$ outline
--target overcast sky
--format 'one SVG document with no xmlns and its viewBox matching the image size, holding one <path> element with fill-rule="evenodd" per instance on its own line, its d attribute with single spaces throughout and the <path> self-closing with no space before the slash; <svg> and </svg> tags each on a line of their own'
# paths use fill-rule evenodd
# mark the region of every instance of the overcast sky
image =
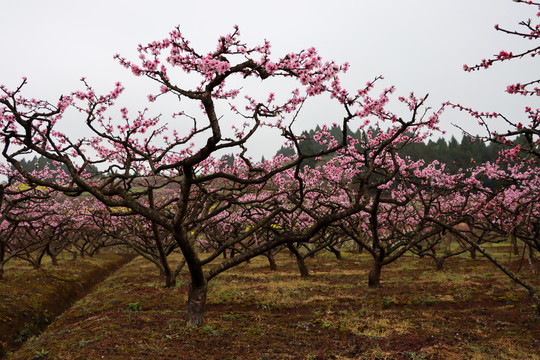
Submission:
<svg viewBox="0 0 540 360">
<path fill-rule="evenodd" d="M 176 25 L 180 25 L 182 32 L 202 54 L 214 50 L 218 36 L 231 32 L 233 25 L 239 24 L 243 40 L 251 45 L 261 44 L 265 38 L 271 42 L 276 57 L 313 46 L 317 48 L 323 58 L 350 63 L 351 69 L 343 79 L 346 86 L 353 91 L 378 75 L 385 75 L 384 86 L 396 85 L 398 95 L 430 93 L 429 104 L 437 109 L 444 100 L 459 102 L 481 110 L 502 112 L 512 117 L 522 117 L 525 100 L 504 93 L 508 83 L 530 80 L 536 76 L 533 60 L 502 64 L 484 72 L 466 73 L 461 69 L 464 63 L 471 65 L 504 49 L 517 51 L 527 46 L 527 41 L 510 37 L 494 30 L 495 24 L 514 29 L 519 21 L 535 16 L 535 8 L 508 0 L 388 0 L 282 1 L 178 1 L 100 0 L 86 1 L 0 0 L 2 7 L 0 18 L 0 33 L 2 48 L 0 59 L 0 83 L 14 88 L 23 76 L 29 77 L 26 95 L 55 101 L 61 94 L 82 88 L 79 79 L 83 76 L 100 91 L 110 90 L 116 81 L 122 81 L 128 89 L 125 96 L 130 97 L 130 88 L 148 87 L 149 83 L 143 79 L 135 78 L 112 59 L 116 52 L 135 60 L 137 45 L 165 38 Z M 313 111 L 308 108 L 301 124 L 306 128 L 338 120 L 342 117 L 333 118 L 332 109 Z M 473 121 L 449 111 L 443 118 L 443 128 L 460 139 L 461 133 L 449 123 L 456 122 L 473 132 L 479 132 Z M 278 145 L 261 142 L 255 144 L 253 156 L 272 155 Z"/>
</svg>

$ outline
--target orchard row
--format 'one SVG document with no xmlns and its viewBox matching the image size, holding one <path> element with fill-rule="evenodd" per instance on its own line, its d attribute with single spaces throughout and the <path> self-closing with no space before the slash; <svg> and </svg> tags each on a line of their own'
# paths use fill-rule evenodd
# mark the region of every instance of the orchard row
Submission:
<svg viewBox="0 0 540 360">
<path fill-rule="evenodd" d="M 100 95 L 83 79 L 84 88 L 62 96 L 57 102 L 24 97 L 25 78 L 15 90 L 1 86 L 0 111 L 2 154 L 9 164 L 3 169 L 8 182 L 2 186 L 2 263 L 12 256 L 23 258 L 38 266 L 45 253 L 53 258 L 63 249 L 85 254 L 108 245 L 127 245 L 154 263 L 164 276 L 166 285 L 171 287 L 183 265 L 189 270 L 190 280 L 186 319 L 189 326 L 203 325 L 208 282 L 223 272 L 262 254 L 271 260 L 273 253 L 286 247 L 297 256 L 301 269 L 304 255 L 328 248 L 336 252 L 349 242 L 370 253 L 373 259 L 368 281 L 370 286 L 379 287 L 382 268 L 409 251 L 432 256 L 441 267 L 446 257 L 461 251 L 479 251 L 530 293 L 540 313 L 540 299 L 534 288 L 498 262 L 481 244 L 519 238 L 534 253 L 539 252 L 539 215 L 538 130 L 540 110 L 528 106 L 526 122 L 511 121 L 500 114 L 478 112 L 460 105 L 447 103 L 433 112 L 426 104 L 427 97 L 412 94 L 395 98 L 403 110 L 394 112 L 394 87 L 378 89 L 380 77 L 353 91 L 343 88 L 341 78 L 350 65 L 323 60 L 313 48 L 274 59 L 269 42 L 252 48 L 241 41 L 238 27 L 232 33 L 219 38 L 216 49 L 206 54 L 197 52 L 177 28 L 166 39 L 139 46 L 139 59 L 133 62 L 117 54 L 116 59 L 136 76 L 151 79 L 158 87 L 148 95 L 149 107 L 133 115 L 128 108 L 114 108 L 124 88 L 119 82 L 110 93 Z M 488 133 L 485 139 L 506 144 L 497 162 L 474 165 L 455 174 L 437 162 L 427 163 L 400 156 L 400 151 L 411 144 L 422 142 L 439 129 L 439 116 L 449 107 L 465 110 L 487 127 L 489 121 L 507 121 L 510 128 L 507 134 Z M 325 125 L 310 140 L 324 146 L 319 152 L 307 153 L 301 145 L 305 137 L 295 134 L 295 122 L 305 102 L 316 102 L 320 98 L 328 98 L 342 109 L 337 116 L 342 134 L 338 141 Z M 246 155 L 256 133 L 280 134 L 285 145 L 294 149 L 296 155 L 257 162 Z M 177 112 L 165 124 L 163 115 L 153 116 L 151 108 L 175 99 L 198 105 L 197 113 Z M 29 156 L 39 155 L 52 161 L 52 167 L 28 172 L 21 164 Z M 538 47 L 525 54 L 506 53 L 466 71 L 490 66 L 495 62 L 538 54 Z M 247 93 L 251 86 L 263 83 L 277 87 L 294 85 L 288 96 L 284 91 Z M 507 92 L 539 96 L 535 81 L 510 87 Z M 535 41 L 540 34 L 539 27 L 528 21 L 523 32 L 510 33 Z M 85 127 L 85 138 L 63 132 L 65 121 Z M 184 257 L 180 264 L 171 264 L 168 255 L 177 250 Z M 515 135 L 525 135 L 526 145 L 512 143 Z M 359 140 L 348 136 L 351 130 L 366 133 Z M 487 178 L 501 185 L 495 189 L 483 185 Z M 317 161 L 313 168 L 302 166 L 309 158 Z M 232 164 L 221 155 L 235 154 Z M 451 237 L 456 246 L 441 245 Z"/>
</svg>

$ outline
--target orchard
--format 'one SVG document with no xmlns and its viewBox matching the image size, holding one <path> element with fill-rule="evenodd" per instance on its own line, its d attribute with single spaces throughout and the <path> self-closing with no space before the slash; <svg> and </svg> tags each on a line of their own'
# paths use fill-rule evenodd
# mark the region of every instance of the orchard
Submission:
<svg viewBox="0 0 540 360">
<path fill-rule="evenodd" d="M 329 252 L 337 260 L 362 256 L 369 264 L 369 274 L 355 280 L 355 286 L 368 286 L 369 291 L 384 291 L 387 268 L 407 257 L 422 259 L 427 272 L 441 271 L 455 258 L 483 256 L 528 294 L 529 318 L 540 319 L 539 280 L 523 275 L 492 251 L 505 244 L 537 276 L 540 246 L 539 109 L 526 107 L 524 120 L 510 119 L 501 114 L 473 109 L 464 104 L 430 105 L 428 95 L 397 95 L 394 87 L 380 88 L 383 79 L 379 77 L 356 89 L 346 89 L 342 84 L 350 65 L 323 59 L 314 48 L 275 56 L 268 41 L 255 46 L 243 43 L 238 26 L 230 34 L 219 37 L 214 51 L 200 54 L 177 27 L 164 39 L 138 46 L 138 59 L 132 60 L 117 54 L 115 60 L 134 76 L 150 80 L 146 106 L 136 113 L 118 105 L 125 88 L 117 82 L 109 93 L 99 94 L 92 88 L 92 79 L 81 79 L 82 89 L 67 93 L 57 100 L 25 98 L 26 78 L 14 90 L 2 85 L 0 95 L 0 116 L 4 182 L 0 188 L 0 279 L 9 280 L 3 269 L 12 261 L 22 261 L 39 270 L 45 257 L 56 267 L 69 253 L 72 260 L 110 251 L 135 255 L 149 262 L 167 291 L 176 292 L 186 278 L 186 302 L 174 304 L 175 310 L 183 310 L 186 328 L 204 328 L 208 297 L 221 277 L 265 257 L 272 272 L 279 270 L 278 255 L 291 254 L 298 267 L 298 278 L 313 278 L 308 261 Z M 498 161 L 476 164 L 456 172 L 437 161 L 430 163 L 399 155 L 407 146 L 423 142 L 440 132 L 440 118 L 456 110 L 466 111 L 488 131 L 477 140 L 503 144 Z M 295 131 L 294 123 L 304 104 L 325 98 L 340 107 L 334 124 L 321 127 L 311 139 Z M 277 133 L 292 155 L 257 161 L 246 155 L 255 135 Z M 540 55 L 538 45 L 522 53 L 503 52 L 474 66 L 464 66 L 465 72 L 483 70 L 502 62 Z M 522 22 L 520 30 L 506 30 L 496 25 L 496 30 L 537 42 L 540 35 L 539 25 L 530 20 Z M 294 84 L 292 92 L 246 93 L 243 83 Z M 190 103 L 200 110 L 196 115 L 180 110 L 169 118 L 158 114 L 161 101 L 178 101 L 178 110 Z M 535 79 L 528 82 L 508 85 L 507 92 L 532 98 L 540 94 Z M 22 164 L 31 156 L 47 159 L 48 167 L 30 169 Z M 66 121 L 86 129 L 83 137 L 59 130 Z M 498 133 L 489 130 L 493 121 L 505 121 L 509 126 L 508 132 Z M 317 143 L 321 150 L 306 152 L 307 141 Z M 535 11 L 540 4 L 517 0 Z M 495 187 L 486 185 L 486 179 L 497 183 Z"/>
</svg>

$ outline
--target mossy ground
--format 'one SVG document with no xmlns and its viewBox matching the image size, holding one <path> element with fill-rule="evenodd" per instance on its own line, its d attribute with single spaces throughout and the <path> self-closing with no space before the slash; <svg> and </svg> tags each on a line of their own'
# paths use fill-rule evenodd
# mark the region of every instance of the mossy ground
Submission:
<svg viewBox="0 0 540 360">
<path fill-rule="evenodd" d="M 4 278 L 0 280 L 0 349 L 0 358 L 8 350 L 12 350 L 18 347 L 28 339 L 36 335 L 58 315 L 68 308 L 73 302 L 89 291 L 92 286 L 102 281 L 105 276 L 125 263 L 127 258 L 121 255 L 110 253 L 103 253 L 90 258 L 72 260 L 70 255 L 69 258 L 60 257 L 58 266 L 53 266 L 48 259 L 44 260 L 42 268 L 35 270 L 29 264 L 19 260 L 10 261 L 7 265 Z"/>
<path fill-rule="evenodd" d="M 185 328 L 184 311 L 187 294 L 188 276 L 184 273 L 175 289 L 166 289 L 154 266 L 140 258 L 136 258 L 102 283 L 63 314 L 38 337 L 32 338 L 18 351 L 10 355 L 9 359 L 247 359 L 532 359 L 540 358 L 540 324 L 532 319 L 533 305 L 523 290 L 515 285 L 484 259 L 472 260 L 462 257 L 448 260 L 444 270 L 436 271 L 429 259 L 407 256 L 383 269 L 381 289 L 369 289 L 367 285 L 370 257 L 346 252 L 340 262 L 330 254 L 323 254 L 307 261 L 311 276 L 305 279 L 300 278 L 293 258 L 283 253 L 277 257 L 278 271 L 270 272 L 266 259 L 261 257 L 221 275 L 210 282 L 205 326 L 197 329 Z M 524 265 L 519 274 L 539 286 L 540 278 Z"/>
</svg>

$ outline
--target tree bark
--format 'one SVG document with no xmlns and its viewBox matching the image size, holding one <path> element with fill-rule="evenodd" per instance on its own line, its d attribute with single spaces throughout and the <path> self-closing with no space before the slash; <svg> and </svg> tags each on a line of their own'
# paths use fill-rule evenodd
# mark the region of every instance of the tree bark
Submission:
<svg viewBox="0 0 540 360">
<path fill-rule="evenodd" d="M 52 264 L 54 266 L 58 266 L 57 255 L 54 251 L 52 251 L 49 244 L 48 246 L 47 244 L 46 251 L 47 255 L 51 258 Z"/>
<path fill-rule="evenodd" d="M 528 245 L 528 256 L 530 260 L 534 260 L 536 259 L 536 255 L 535 250 L 532 246 Z"/>
<path fill-rule="evenodd" d="M 304 258 L 301 256 L 297 257 L 296 258 L 299 269 L 301 277 L 304 278 L 309 276 L 309 271 L 306 265 L 305 264 Z"/>
<path fill-rule="evenodd" d="M 341 251 L 337 249 L 332 246 L 327 247 L 329 248 L 331 252 L 335 255 L 337 260 L 341 260 L 342 258 Z"/>
<path fill-rule="evenodd" d="M 377 260 L 375 260 L 369 273 L 368 280 L 368 284 L 369 288 L 375 288 L 380 287 L 380 279 L 382 267 L 383 266 L 381 262 Z"/>
<path fill-rule="evenodd" d="M 535 257 L 535 252 L 534 254 L 535 249 L 529 245 L 528 246 L 528 261 L 531 272 L 535 274 L 537 271 L 537 270 L 534 263 Z"/>
<path fill-rule="evenodd" d="M 163 246 L 163 242 L 160 234 L 158 225 L 155 221 L 151 221 L 151 225 L 153 234 L 153 239 L 158 251 L 159 258 L 160 264 L 160 270 L 163 274 L 165 276 L 166 282 L 165 286 L 168 288 L 173 288 L 176 284 L 176 277 L 171 270 L 169 264 L 166 253 Z M 155 211 L 155 206 L 153 192 L 154 191 L 150 190 L 148 195 L 150 207 Z"/>
<path fill-rule="evenodd" d="M 176 285 L 176 274 L 169 270 L 169 273 L 166 273 L 165 276 L 165 287 L 169 289 L 174 288 Z"/>
<path fill-rule="evenodd" d="M 469 251 L 471 259 L 475 260 L 476 258 L 476 248 L 472 247 L 471 247 Z"/>
<path fill-rule="evenodd" d="M 46 248 L 45 248 L 41 250 L 40 251 L 38 255 L 35 260 L 36 261 L 32 261 L 33 268 L 36 270 L 40 269 L 41 267 L 42 260 L 46 252 Z"/>
<path fill-rule="evenodd" d="M 200 281 L 194 281 L 193 276 L 189 288 L 187 305 L 186 314 L 186 325 L 189 327 L 201 327 L 204 323 L 204 318 L 207 294 L 207 284 L 206 280 Z"/>
<path fill-rule="evenodd" d="M 511 239 L 511 243 L 513 247 L 513 254 L 515 255 L 519 255 L 519 249 L 516 235 L 514 234 L 512 234 Z"/>
<path fill-rule="evenodd" d="M 291 252 L 296 258 L 297 263 L 300 273 L 301 277 L 304 278 L 309 276 L 309 271 L 305 263 L 304 257 L 302 255 L 294 245 L 289 246 L 289 248 Z"/>
<path fill-rule="evenodd" d="M 277 265 L 275 261 L 275 259 L 271 251 L 270 251 L 268 252 L 267 252 L 266 256 L 269 262 L 271 272 L 272 271 L 277 271 Z"/>
</svg>

